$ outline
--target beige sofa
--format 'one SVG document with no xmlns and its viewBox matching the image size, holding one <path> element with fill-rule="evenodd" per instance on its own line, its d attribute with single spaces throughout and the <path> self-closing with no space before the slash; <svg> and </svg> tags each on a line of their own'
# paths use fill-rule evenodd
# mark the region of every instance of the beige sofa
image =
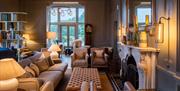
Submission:
<svg viewBox="0 0 180 91">
<path fill-rule="evenodd" d="M 61 63 L 61 62 L 56 60 L 55 65 L 54 63 L 51 67 L 50 65 L 49 67 L 46 71 L 40 72 L 39 76 L 31 78 L 18 78 L 19 82 L 19 84 L 18 88 L 21 89 L 25 90 L 26 91 L 54 91 L 55 88 L 63 77 L 65 72 L 67 68 L 67 64 L 65 63 Z M 43 53 L 39 52 L 40 53 L 36 53 L 35 55 L 25 59 L 22 60 L 18 63 L 23 67 L 27 67 L 25 66 L 29 65 L 41 57 Z M 48 53 L 46 53 L 45 58 L 48 58 Z"/>
</svg>

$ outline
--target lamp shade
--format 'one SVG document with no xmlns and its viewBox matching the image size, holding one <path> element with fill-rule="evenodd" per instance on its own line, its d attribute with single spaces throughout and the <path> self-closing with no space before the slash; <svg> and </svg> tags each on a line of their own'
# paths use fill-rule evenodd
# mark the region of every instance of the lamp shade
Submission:
<svg viewBox="0 0 180 91">
<path fill-rule="evenodd" d="M 24 74 L 25 72 L 25 71 L 14 59 L 10 58 L 4 58 L 6 59 L 1 59 L 0 62 L 0 80 L 6 80 L 10 79 L 15 78 Z"/>
<path fill-rule="evenodd" d="M 31 39 L 30 38 L 29 34 L 23 34 L 23 37 L 27 40 Z"/>
<path fill-rule="evenodd" d="M 53 51 L 51 52 L 56 51 L 60 51 L 62 50 L 58 47 L 60 46 L 56 44 L 52 44 L 48 50 L 49 51 Z"/>
<path fill-rule="evenodd" d="M 56 32 L 47 32 L 47 39 L 55 39 L 56 37 Z"/>
</svg>

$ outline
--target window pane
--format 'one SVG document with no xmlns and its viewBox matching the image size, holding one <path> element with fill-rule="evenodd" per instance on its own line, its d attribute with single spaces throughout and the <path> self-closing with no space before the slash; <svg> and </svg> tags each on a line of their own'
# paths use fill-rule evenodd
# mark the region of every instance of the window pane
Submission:
<svg viewBox="0 0 180 91">
<path fill-rule="evenodd" d="M 50 27 L 50 31 L 52 32 L 56 32 L 56 39 L 58 39 L 58 35 L 57 37 L 58 31 L 58 26 L 55 24 L 51 24 Z"/>
<path fill-rule="evenodd" d="M 57 32 L 58 28 L 57 25 L 53 24 L 55 25 L 51 24 L 50 27 L 50 31 L 53 32 Z"/>
<path fill-rule="evenodd" d="M 69 29 L 69 42 L 70 44 L 68 45 L 72 46 L 72 44 L 75 39 L 75 27 L 74 26 L 70 26 Z"/>
<path fill-rule="evenodd" d="M 61 8 L 59 9 L 60 15 L 60 21 L 63 22 L 76 22 L 76 8 Z"/>
<path fill-rule="evenodd" d="M 85 19 L 85 12 L 84 8 L 79 8 L 78 11 L 78 22 L 84 23 Z"/>
<path fill-rule="evenodd" d="M 56 8 L 51 8 L 50 11 L 50 22 L 58 22 L 58 9 Z"/>
<path fill-rule="evenodd" d="M 85 30 L 84 24 L 79 24 L 78 27 L 78 38 L 82 40 L 82 44 L 84 45 L 85 39 L 85 32 L 84 28 Z"/>
<path fill-rule="evenodd" d="M 62 33 L 62 42 L 64 46 L 67 46 L 67 40 L 68 42 L 67 37 L 67 26 L 63 26 L 61 27 Z"/>
<path fill-rule="evenodd" d="M 149 15 L 149 21 L 151 24 L 151 8 L 137 8 L 137 12 L 138 22 L 141 23 L 145 23 L 145 16 L 148 15 Z"/>
</svg>

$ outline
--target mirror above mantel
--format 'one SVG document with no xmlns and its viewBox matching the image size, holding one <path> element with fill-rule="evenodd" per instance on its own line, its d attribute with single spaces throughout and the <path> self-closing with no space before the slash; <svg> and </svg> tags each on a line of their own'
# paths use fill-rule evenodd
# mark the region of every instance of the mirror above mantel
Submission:
<svg viewBox="0 0 180 91">
<path fill-rule="evenodd" d="M 128 2 L 126 2 L 130 5 L 127 5 L 128 7 L 127 6 L 128 10 L 128 23 L 129 27 L 132 25 L 134 20 L 133 21 L 135 15 L 136 16 L 137 16 L 138 25 L 145 25 L 145 19 L 146 21 L 145 16 L 148 15 L 149 17 L 149 23 L 151 26 L 152 20 L 152 0 L 128 0 Z"/>
<path fill-rule="evenodd" d="M 155 37 L 154 35 L 156 34 L 155 31 L 156 33 L 155 29 L 156 27 L 154 26 L 156 21 L 155 20 L 155 0 L 122 0 L 121 5 L 122 3 L 122 8 L 121 12 L 122 14 L 121 18 L 120 22 L 121 21 L 118 34 L 120 35 L 118 36 L 122 36 L 118 38 L 119 40 L 118 42 L 124 42 L 120 40 L 127 39 L 125 40 L 128 41 L 128 38 L 125 38 L 124 35 L 127 36 L 127 31 L 137 31 L 140 32 L 145 30 L 146 32 L 148 28 L 148 32 L 147 36 L 148 35 Z M 146 20 L 148 19 L 148 25 L 146 21 Z M 150 43 L 153 45 L 155 44 Z M 149 31 L 152 30 L 154 31 Z M 153 47 L 155 46 L 150 46 Z M 151 38 L 147 38 L 149 39 Z M 150 40 L 146 40 L 148 41 Z M 136 27 L 136 30 L 135 29 Z"/>
</svg>

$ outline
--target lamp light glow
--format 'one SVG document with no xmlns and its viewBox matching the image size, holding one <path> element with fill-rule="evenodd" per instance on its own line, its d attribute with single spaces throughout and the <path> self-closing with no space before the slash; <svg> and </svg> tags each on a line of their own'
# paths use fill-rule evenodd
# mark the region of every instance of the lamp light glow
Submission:
<svg viewBox="0 0 180 91">
<path fill-rule="evenodd" d="M 55 39 L 56 37 L 56 32 L 47 32 L 47 39 Z"/>
</svg>

